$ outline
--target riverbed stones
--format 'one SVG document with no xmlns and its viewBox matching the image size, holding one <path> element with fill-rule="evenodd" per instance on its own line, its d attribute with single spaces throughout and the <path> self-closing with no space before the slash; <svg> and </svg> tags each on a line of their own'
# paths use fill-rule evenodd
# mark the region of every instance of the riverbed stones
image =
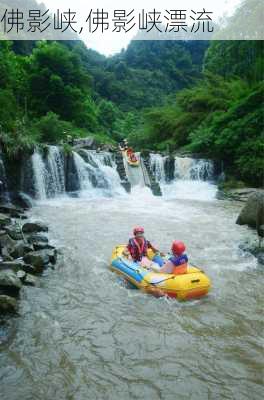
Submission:
<svg viewBox="0 0 264 400">
<path fill-rule="evenodd" d="M 0 294 L 0 312 L 4 313 L 7 312 L 16 312 L 17 310 L 17 300 L 14 298 L 7 295 Z"/>
<path fill-rule="evenodd" d="M 10 252 L 10 255 L 15 259 L 23 257 L 26 254 L 34 250 L 33 246 L 21 241 L 22 242 L 17 243 Z"/>
<path fill-rule="evenodd" d="M 0 264 L 0 271 L 6 270 L 10 270 L 14 272 L 16 272 L 20 270 L 24 270 L 25 266 L 25 264 L 23 260 L 16 260 L 12 261 L 5 261 L 1 263 Z"/>
<path fill-rule="evenodd" d="M 23 235 L 19 226 L 17 225 L 10 225 L 5 228 L 5 229 L 9 236 L 14 240 L 23 240 Z"/>
<path fill-rule="evenodd" d="M 19 292 L 22 286 L 22 284 L 20 280 L 14 272 L 10 270 L 2 270 L 4 271 L 0 271 L 0 288 L 6 290 L 7 292 L 11 291 L 12 292 Z"/>
<path fill-rule="evenodd" d="M 49 264 L 50 260 L 50 255 L 49 250 L 40 250 L 38 251 L 30 252 L 23 257 L 24 262 L 33 266 L 34 267 L 35 267 L 36 272 L 42 272 L 45 266 Z"/>
<path fill-rule="evenodd" d="M 42 243 L 46 243 L 46 245 L 49 241 L 48 238 L 44 235 L 40 234 L 36 233 L 38 234 L 32 234 L 28 236 L 27 235 L 27 239 L 29 243 L 34 245 L 37 244 Z"/>
<path fill-rule="evenodd" d="M 11 215 L 9 216 L 15 218 L 19 218 L 24 214 L 24 210 L 21 208 L 13 206 L 15 205 L 9 204 L 0 204 L 0 213 L 7 214 Z"/>
<path fill-rule="evenodd" d="M 0 227 L 8 225 L 11 223 L 11 218 L 8 216 L 4 214 L 0 213 Z"/>
<path fill-rule="evenodd" d="M 26 272 L 22 270 L 19 270 L 16 274 L 19 279 L 23 282 L 26 276 Z"/>
<path fill-rule="evenodd" d="M 247 225 L 253 228 L 256 228 L 257 224 L 257 217 L 260 209 L 263 209 L 264 205 L 264 191 L 261 192 L 253 193 L 248 199 L 246 204 L 241 211 L 237 219 L 236 223 L 240 225 Z M 263 215 L 263 226 L 264 224 L 264 213 Z"/>
<path fill-rule="evenodd" d="M 37 286 L 38 280 L 37 282 L 37 278 L 34 275 L 27 273 L 25 278 L 23 282 L 25 285 L 32 286 Z"/>
<path fill-rule="evenodd" d="M 48 232 L 48 227 L 44 224 L 41 222 L 28 222 L 23 225 L 22 229 L 24 233 L 35 233 L 44 232 Z"/>
</svg>

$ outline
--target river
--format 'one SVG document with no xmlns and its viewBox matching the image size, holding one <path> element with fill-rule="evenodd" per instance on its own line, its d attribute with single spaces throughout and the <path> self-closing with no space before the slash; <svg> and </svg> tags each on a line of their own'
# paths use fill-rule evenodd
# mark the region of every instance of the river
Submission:
<svg viewBox="0 0 264 400">
<path fill-rule="evenodd" d="M 157 399 L 172 400 L 239 399 L 261 399 L 263 379 L 263 326 L 262 322 L 263 300 L 262 275 L 253 256 L 247 256 L 239 250 L 239 243 L 254 234 L 247 228 L 236 225 L 235 221 L 240 206 L 233 202 L 215 200 L 215 186 L 205 182 L 180 182 L 167 187 L 168 194 L 161 198 L 154 197 L 147 188 L 134 188 L 131 195 L 121 194 L 115 197 L 94 199 L 84 196 L 80 199 L 64 197 L 38 202 L 30 214 L 50 225 L 50 234 L 55 244 L 62 248 L 63 255 L 55 271 L 50 271 L 41 279 L 39 288 L 24 288 L 20 305 L 20 315 L 16 321 L 16 329 L 10 341 L 2 344 L 0 362 L 1 400 L 50 400 Z M 211 278 L 214 286 L 208 297 L 196 301 L 181 303 L 163 298 L 157 299 L 126 287 L 108 268 L 112 248 L 115 244 L 125 242 L 136 224 L 144 225 L 149 240 L 167 252 L 172 239 L 180 239 L 186 242 L 191 263 L 202 267 Z"/>
</svg>

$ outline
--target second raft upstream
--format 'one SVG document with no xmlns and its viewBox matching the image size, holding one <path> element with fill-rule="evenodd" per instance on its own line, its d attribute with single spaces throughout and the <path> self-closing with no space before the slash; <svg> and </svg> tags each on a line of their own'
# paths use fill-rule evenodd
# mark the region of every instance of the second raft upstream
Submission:
<svg viewBox="0 0 264 400">
<path fill-rule="evenodd" d="M 125 249 L 125 245 L 117 245 L 114 249 L 112 253 L 110 269 L 122 276 L 140 290 L 158 297 L 162 296 L 166 296 L 183 300 L 193 299 L 202 297 L 208 294 L 211 286 L 210 280 L 204 272 L 198 268 L 188 266 L 187 273 L 178 275 L 154 272 L 142 267 L 137 263 L 130 260 L 123 255 L 123 250 Z"/>
</svg>

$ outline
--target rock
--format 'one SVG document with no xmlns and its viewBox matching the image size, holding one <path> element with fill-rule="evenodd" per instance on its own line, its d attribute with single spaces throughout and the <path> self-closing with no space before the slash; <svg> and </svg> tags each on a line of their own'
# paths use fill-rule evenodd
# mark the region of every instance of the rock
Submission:
<svg viewBox="0 0 264 400">
<path fill-rule="evenodd" d="M 13 225 L 11 225 L 5 228 L 5 229 L 8 234 L 11 238 L 11 239 L 16 240 L 23 240 L 23 235 L 19 226 Z"/>
<path fill-rule="evenodd" d="M 48 232 L 48 227 L 44 224 L 40 222 L 28 222 L 23 225 L 22 229 L 24 233 L 33 233 L 44 232 Z"/>
<path fill-rule="evenodd" d="M 46 245 L 49 241 L 48 239 L 45 235 L 37 234 L 32 234 L 28 236 L 27 235 L 27 239 L 29 243 L 34 245 L 37 244 L 42 243 L 46 243 Z"/>
<path fill-rule="evenodd" d="M 127 193 L 130 193 L 131 191 L 131 183 L 127 181 L 122 181 L 121 184 L 123 186 Z"/>
<path fill-rule="evenodd" d="M 264 265 L 264 251 L 263 251 L 257 255 L 257 257 L 258 263 Z"/>
<path fill-rule="evenodd" d="M 158 182 L 152 182 L 151 185 L 151 190 L 154 196 L 162 196 L 162 194 L 160 186 Z"/>
<path fill-rule="evenodd" d="M 47 249 L 52 250 L 56 249 L 55 248 L 55 247 L 47 243 L 41 242 L 37 243 L 35 243 L 34 242 L 33 247 L 35 251 Z"/>
<path fill-rule="evenodd" d="M 22 268 L 24 272 L 31 274 L 35 274 L 41 272 L 38 268 L 36 268 L 33 266 L 29 264 L 23 264 Z"/>
<path fill-rule="evenodd" d="M 25 280 L 26 276 L 26 272 L 22 270 L 19 270 L 16 274 L 19 279 L 23 282 Z"/>
<path fill-rule="evenodd" d="M 26 285 L 33 286 L 37 286 L 37 278 L 34 276 L 28 273 L 27 273 L 23 283 Z"/>
<path fill-rule="evenodd" d="M 9 204 L 0 204 L 0 213 L 8 214 L 12 217 L 16 218 L 20 218 L 20 216 L 24 214 L 24 210 L 21 208 L 13 206 L 15 205 Z"/>
<path fill-rule="evenodd" d="M 28 195 L 22 192 L 9 192 L 9 195 L 13 204 L 21 209 L 27 210 L 31 208 L 32 208 L 33 204 L 32 198 Z"/>
<path fill-rule="evenodd" d="M 21 289 L 22 285 L 20 280 L 14 272 L 10 270 L 2 270 L 4 271 L 0 271 L 0 288 L 5 290 L 6 291 L 17 292 Z"/>
<path fill-rule="evenodd" d="M 34 250 L 33 248 L 34 247 L 23 242 L 18 242 L 10 252 L 10 255 L 15 259 L 22 257 L 26 254 Z"/>
<path fill-rule="evenodd" d="M 30 252 L 23 257 L 24 262 L 33 266 L 34 267 L 35 267 L 36 272 L 42 272 L 44 268 L 48 263 L 49 265 L 50 257 L 49 250 L 40 250 L 38 251 Z"/>
<path fill-rule="evenodd" d="M 259 208 L 262 208 L 264 203 L 264 191 L 260 191 L 262 192 L 257 192 L 252 194 L 248 199 L 246 204 L 241 211 L 237 219 L 236 223 L 240 225 L 247 225 L 253 228 L 256 228 L 257 222 L 257 216 Z"/>
<path fill-rule="evenodd" d="M 4 270 L 10 270 L 16 273 L 17 272 L 20 270 L 24 270 L 25 263 L 21 260 L 22 261 L 15 260 L 17 261 L 5 261 L 0 264 L 0 272 Z"/>
<path fill-rule="evenodd" d="M 0 238 L 0 242 L 3 249 L 5 247 L 7 250 L 9 255 L 9 251 L 11 251 L 14 247 L 17 242 L 10 237 L 7 233 L 6 230 L 3 235 L 1 232 Z"/>
<path fill-rule="evenodd" d="M 0 294 L 0 311 L 4 313 L 5 312 L 16 312 L 17 310 L 17 301 L 15 298 L 5 295 Z"/>
<path fill-rule="evenodd" d="M 56 249 L 50 249 L 48 255 L 49 253 L 49 259 L 51 264 L 55 265 L 57 261 L 57 259 L 58 253 Z"/>
<path fill-rule="evenodd" d="M 11 218 L 7 216 L 4 214 L 0 213 L 0 226 L 2 227 L 10 224 L 11 222 Z"/>
</svg>

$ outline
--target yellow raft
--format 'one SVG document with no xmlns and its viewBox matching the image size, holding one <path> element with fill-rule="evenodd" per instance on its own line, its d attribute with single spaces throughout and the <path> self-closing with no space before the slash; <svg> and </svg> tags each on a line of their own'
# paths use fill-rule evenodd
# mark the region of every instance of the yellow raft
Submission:
<svg viewBox="0 0 264 400">
<path fill-rule="evenodd" d="M 211 286 L 210 280 L 204 272 L 198 268 L 188 266 L 187 273 L 178 275 L 161 273 L 151 271 L 128 259 L 128 258 L 122 254 L 126 246 L 124 245 L 117 245 L 114 249 L 112 253 L 110 269 L 123 277 L 140 290 L 158 297 L 166 296 L 183 300 L 193 299 L 202 297 L 208 294 Z"/>
<path fill-rule="evenodd" d="M 139 161 L 135 154 L 133 152 L 133 154 L 135 158 L 136 159 L 132 160 L 127 152 L 127 150 L 124 151 L 124 152 L 127 162 L 130 166 L 133 166 L 138 167 L 139 165 Z"/>
</svg>

